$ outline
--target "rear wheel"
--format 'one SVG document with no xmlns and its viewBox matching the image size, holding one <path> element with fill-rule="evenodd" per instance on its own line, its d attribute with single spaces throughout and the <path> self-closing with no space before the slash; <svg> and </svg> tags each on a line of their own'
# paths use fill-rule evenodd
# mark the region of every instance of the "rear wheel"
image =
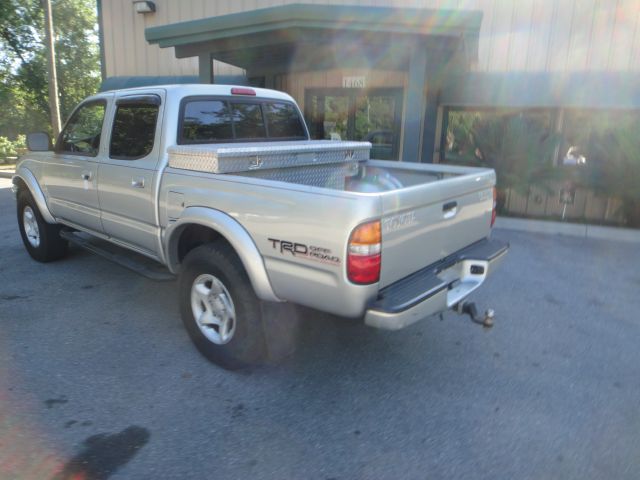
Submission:
<svg viewBox="0 0 640 480">
<path fill-rule="evenodd" d="M 49 224 L 45 221 L 30 193 L 23 189 L 18 192 L 17 211 L 17 218 L 22 239 L 26 249 L 30 256 L 37 261 L 42 262 L 48 262 L 60 259 L 66 255 L 68 250 L 68 242 L 59 235 L 62 226 Z"/>
<path fill-rule="evenodd" d="M 227 369 L 236 369 L 265 362 L 268 355 L 262 315 L 262 302 L 256 295 L 240 260 L 231 246 L 221 241 L 197 247 L 186 255 L 179 281 L 179 291 L 181 316 L 186 329 L 199 351 L 209 360 Z"/>
</svg>

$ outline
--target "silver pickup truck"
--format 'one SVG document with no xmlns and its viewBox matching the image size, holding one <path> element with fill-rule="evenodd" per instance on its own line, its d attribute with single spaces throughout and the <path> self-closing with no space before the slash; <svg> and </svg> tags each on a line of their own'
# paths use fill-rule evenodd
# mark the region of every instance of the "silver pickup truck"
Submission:
<svg viewBox="0 0 640 480">
<path fill-rule="evenodd" d="M 454 307 L 461 309 L 466 297 L 479 286 L 504 257 L 509 245 L 489 238 L 495 217 L 495 173 L 491 169 L 371 160 L 369 142 L 311 141 L 300 111 L 290 96 L 273 90 L 215 85 L 177 85 L 104 92 L 86 99 L 74 110 L 53 147 L 46 133 L 28 135 L 29 152 L 20 160 L 13 180 L 20 233 L 29 255 L 42 263 L 63 258 L 70 241 L 102 253 L 101 242 L 156 261 L 178 277 L 178 291 L 182 320 L 195 345 L 207 358 L 229 369 L 263 361 L 269 355 L 270 329 L 278 327 L 278 315 L 267 321 L 267 311 L 276 312 L 279 304 L 298 304 L 345 317 L 363 318 L 368 326 L 394 330 Z"/>
</svg>

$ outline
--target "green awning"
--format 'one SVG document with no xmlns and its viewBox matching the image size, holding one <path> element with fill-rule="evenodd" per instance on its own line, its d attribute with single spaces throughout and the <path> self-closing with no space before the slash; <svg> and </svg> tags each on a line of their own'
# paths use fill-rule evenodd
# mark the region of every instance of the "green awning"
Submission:
<svg viewBox="0 0 640 480">
<path fill-rule="evenodd" d="M 147 28 L 145 32 L 146 40 L 163 48 L 174 47 L 178 58 L 194 56 L 208 52 L 215 58 L 247 69 L 304 63 L 304 59 L 313 58 L 312 65 L 319 59 L 323 65 L 350 62 L 362 54 L 377 64 L 387 62 L 406 69 L 406 45 L 428 45 L 430 40 L 435 48 L 445 46 L 458 52 L 462 46 L 469 62 L 477 59 L 477 48 L 482 12 L 469 11 L 357 6 L 291 4 Z"/>
</svg>

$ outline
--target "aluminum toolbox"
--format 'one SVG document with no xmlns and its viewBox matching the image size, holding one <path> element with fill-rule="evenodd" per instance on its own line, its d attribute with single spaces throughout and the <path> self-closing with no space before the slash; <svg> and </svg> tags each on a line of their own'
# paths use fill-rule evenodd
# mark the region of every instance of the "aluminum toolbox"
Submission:
<svg viewBox="0 0 640 480">
<path fill-rule="evenodd" d="M 311 141 L 266 142 L 233 144 L 179 145 L 168 148 L 169 166 L 173 168 L 214 173 L 237 173 L 258 170 L 267 170 L 282 169 L 312 165 L 347 163 L 368 160 L 371 147 L 370 142 L 361 142 L 319 140 Z"/>
</svg>

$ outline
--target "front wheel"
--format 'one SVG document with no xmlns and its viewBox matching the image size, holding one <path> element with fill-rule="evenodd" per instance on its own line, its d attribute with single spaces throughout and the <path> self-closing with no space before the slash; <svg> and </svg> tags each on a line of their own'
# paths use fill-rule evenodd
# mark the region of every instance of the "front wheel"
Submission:
<svg viewBox="0 0 640 480">
<path fill-rule="evenodd" d="M 42 262 L 48 262 L 60 259 L 66 255 L 68 250 L 68 242 L 59 235 L 61 226 L 49 224 L 45 221 L 30 193 L 25 190 L 21 190 L 18 195 L 17 208 L 17 218 L 21 236 L 26 249 L 30 256 L 37 261 Z"/>
<path fill-rule="evenodd" d="M 262 301 L 256 296 L 242 263 L 231 246 L 220 241 L 198 247 L 188 253 L 185 258 L 179 280 L 179 290 L 181 317 L 186 329 L 197 348 L 207 359 L 227 369 L 236 369 L 251 365 L 263 363 L 268 355 L 262 315 Z"/>
</svg>

